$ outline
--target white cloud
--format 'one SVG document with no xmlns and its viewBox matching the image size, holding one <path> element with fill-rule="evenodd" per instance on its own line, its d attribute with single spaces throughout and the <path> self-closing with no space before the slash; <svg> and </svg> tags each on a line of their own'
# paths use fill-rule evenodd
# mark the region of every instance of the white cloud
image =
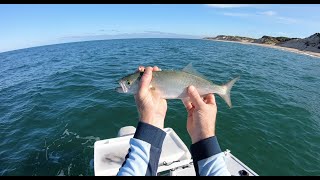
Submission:
<svg viewBox="0 0 320 180">
<path fill-rule="evenodd" d="M 277 12 L 273 11 L 263 11 L 265 12 L 248 13 L 244 13 L 228 12 L 224 12 L 221 14 L 225 16 L 240 17 L 261 17 L 259 18 L 265 17 L 269 17 L 273 19 L 275 21 L 273 22 L 284 24 L 294 24 L 299 22 L 299 20 L 297 19 L 291 18 L 289 17 L 279 16 Z"/>
<path fill-rule="evenodd" d="M 87 41 L 96 40 L 115 39 L 120 39 L 139 38 L 183 38 L 196 39 L 201 37 L 196 35 L 182 34 L 174 33 L 158 31 L 143 31 L 145 32 L 131 33 L 127 33 L 111 34 L 91 35 L 73 35 L 60 37 L 56 40 L 60 42 L 58 43 L 67 42 Z"/>
<path fill-rule="evenodd" d="M 239 8 L 252 6 L 248 4 L 207 4 L 207 6 L 215 8 Z"/>
<path fill-rule="evenodd" d="M 278 20 L 277 22 L 285 24 L 293 24 L 298 22 L 298 20 L 293 18 L 285 17 L 284 17 L 279 16 L 275 18 Z"/>
<path fill-rule="evenodd" d="M 275 19 L 276 21 L 274 22 L 285 24 L 293 24 L 298 22 L 298 20 L 293 18 L 280 16 L 276 13 L 278 12 L 273 11 L 269 10 L 271 11 L 266 11 L 258 13 L 258 14 L 271 17 Z"/>
<path fill-rule="evenodd" d="M 247 17 L 251 15 L 252 14 L 244 13 L 236 13 L 226 12 L 222 14 L 226 16 L 241 17 Z"/>
<path fill-rule="evenodd" d="M 277 13 L 274 11 L 263 11 L 265 12 L 260 12 L 260 14 L 268 16 L 275 16 Z"/>
</svg>

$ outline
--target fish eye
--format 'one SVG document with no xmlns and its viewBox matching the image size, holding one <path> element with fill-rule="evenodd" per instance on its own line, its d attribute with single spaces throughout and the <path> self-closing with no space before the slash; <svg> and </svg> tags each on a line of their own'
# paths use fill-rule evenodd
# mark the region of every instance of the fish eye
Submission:
<svg viewBox="0 0 320 180">
<path fill-rule="evenodd" d="M 130 81 L 128 80 L 127 79 L 127 84 L 130 85 Z"/>
</svg>

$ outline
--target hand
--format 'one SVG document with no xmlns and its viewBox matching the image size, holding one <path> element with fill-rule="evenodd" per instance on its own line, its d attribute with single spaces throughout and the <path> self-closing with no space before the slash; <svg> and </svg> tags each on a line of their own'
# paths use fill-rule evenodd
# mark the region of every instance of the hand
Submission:
<svg viewBox="0 0 320 180">
<path fill-rule="evenodd" d="M 193 144 L 199 141 L 210 137 L 215 136 L 215 125 L 216 121 L 217 107 L 215 102 L 215 98 L 213 94 L 208 94 L 205 98 L 201 98 L 198 92 L 195 88 L 194 86 L 189 86 L 187 90 L 188 90 L 188 95 L 190 99 L 188 100 L 183 100 L 183 102 L 186 108 L 188 113 L 187 124 L 187 130 L 191 138 Z"/>
<path fill-rule="evenodd" d="M 160 96 L 158 92 L 150 89 L 150 83 L 152 79 L 152 71 L 160 71 L 160 70 L 157 66 L 153 67 L 154 68 L 150 67 L 145 68 L 140 66 L 139 69 L 140 72 L 144 72 L 141 78 L 138 91 L 135 95 L 135 101 L 138 109 L 140 121 L 157 127 L 161 129 L 163 129 L 164 125 L 164 121 L 167 109 L 167 103 L 165 99 L 160 98 Z"/>
</svg>

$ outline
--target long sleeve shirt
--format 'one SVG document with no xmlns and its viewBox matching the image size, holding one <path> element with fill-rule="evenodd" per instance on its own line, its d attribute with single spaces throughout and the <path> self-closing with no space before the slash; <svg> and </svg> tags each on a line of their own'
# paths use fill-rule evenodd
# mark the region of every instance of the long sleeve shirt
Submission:
<svg viewBox="0 0 320 180">
<path fill-rule="evenodd" d="M 133 138 L 130 139 L 130 146 L 129 151 L 125 158 L 125 160 L 117 175 L 120 176 L 156 176 L 163 143 L 166 133 L 161 129 L 146 123 L 139 122 L 135 133 Z M 193 159 L 195 170 L 197 176 L 231 176 L 228 170 L 224 159 L 224 155 L 220 148 L 217 138 L 214 136 L 203 140 L 191 145 L 190 149 Z"/>
</svg>

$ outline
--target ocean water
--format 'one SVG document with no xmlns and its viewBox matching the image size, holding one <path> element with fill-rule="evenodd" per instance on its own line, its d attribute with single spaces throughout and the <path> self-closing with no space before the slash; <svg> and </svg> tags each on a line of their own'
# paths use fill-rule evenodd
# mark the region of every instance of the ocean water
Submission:
<svg viewBox="0 0 320 180">
<path fill-rule="evenodd" d="M 216 131 L 222 150 L 230 149 L 233 154 L 260 175 L 320 175 L 320 59 L 264 47 L 232 43 L 201 40 L 173 39 L 132 39 L 128 40 L 111 40 L 71 43 L 39 47 L 0 53 L 0 175 L 80 175 L 89 176 L 94 175 L 93 164 L 93 144 L 97 140 L 115 137 L 121 127 L 130 125 L 136 126 L 138 119 L 133 96 L 118 93 L 113 89 L 118 86 L 116 81 L 123 76 L 132 72 L 140 65 L 156 65 L 163 69 L 181 69 L 191 61 L 196 69 L 217 84 L 222 84 L 239 75 L 240 79 L 233 88 L 231 94 L 233 108 L 229 109 L 223 100 L 216 95 L 218 110 Z M 192 144 L 186 129 L 186 112 L 180 100 L 169 100 L 165 126 L 173 128 L 187 145 Z"/>
</svg>

